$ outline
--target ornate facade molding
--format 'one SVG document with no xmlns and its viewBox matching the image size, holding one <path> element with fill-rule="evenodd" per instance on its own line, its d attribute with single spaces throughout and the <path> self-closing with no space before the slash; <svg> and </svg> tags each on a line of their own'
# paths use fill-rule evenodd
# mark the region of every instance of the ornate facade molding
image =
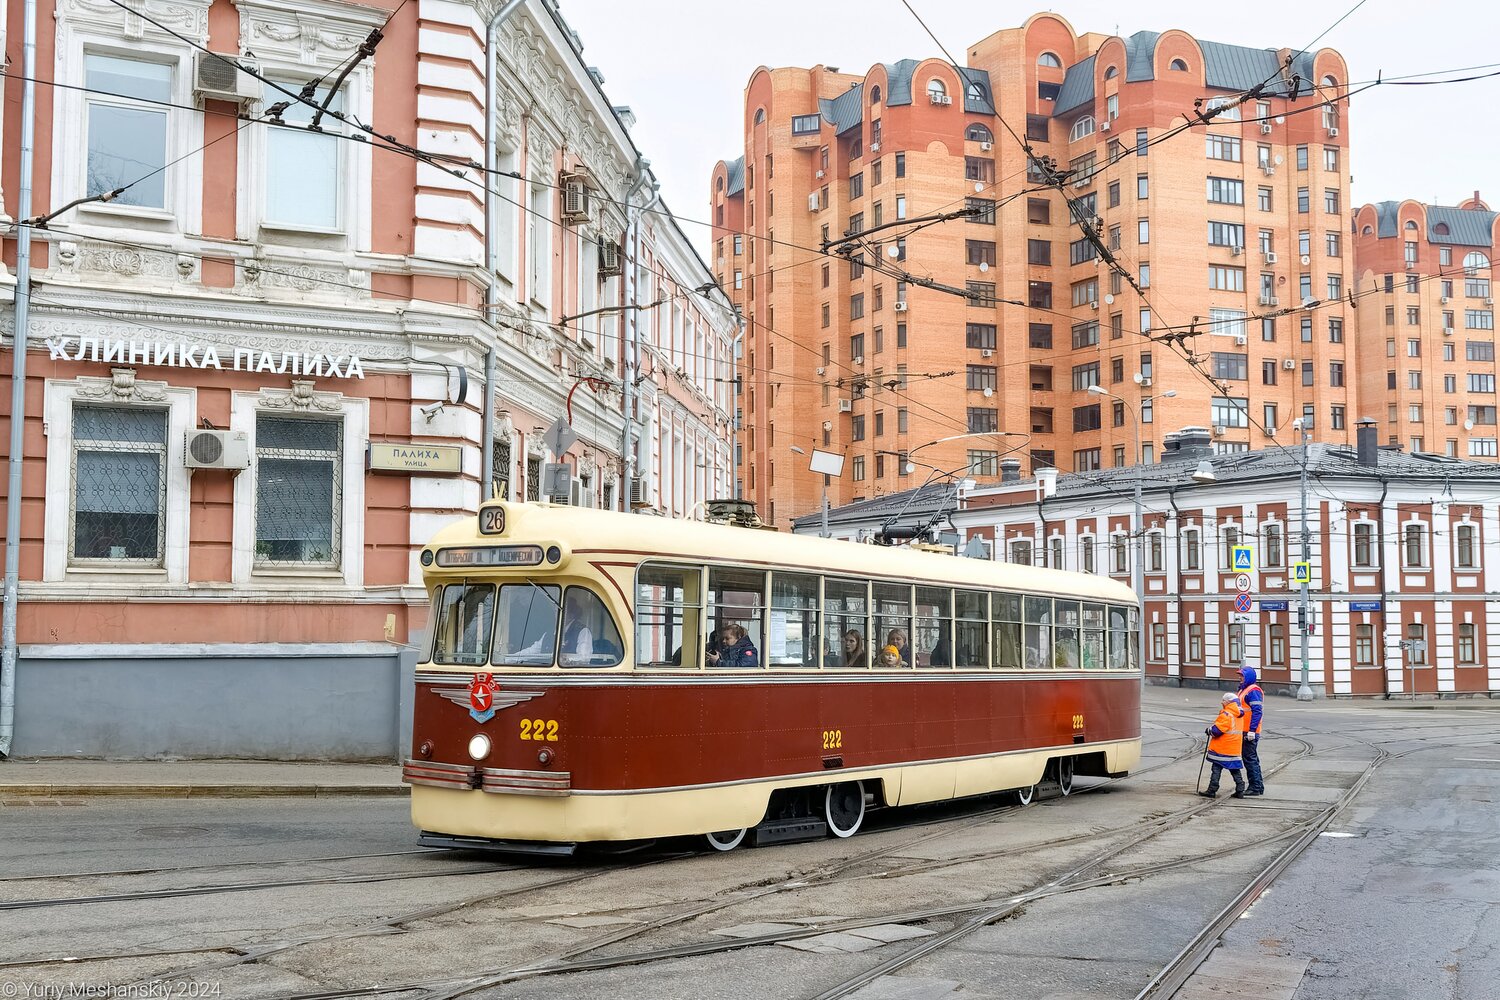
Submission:
<svg viewBox="0 0 1500 1000">
<path fill-rule="evenodd" d="M 316 391 L 312 380 L 293 379 L 289 390 L 266 387 L 259 390 L 257 403 L 259 407 L 305 413 L 317 411 L 332 413 L 341 413 L 343 394 L 338 392 Z"/>
<path fill-rule="evenodd" d="M 166 382 L 138 381 L 136 369 L 117 367 L 111 369 L 111 378 L 78 377 L 72 395 L 77 398 L 122 403 L 159 403 L 167 400 Z"/>
<path fill-rule="evenodd" d="M 387 12 L 354 4 L 336 4 L 315 0 L 293 3 L 276 0 L 236 0 L 241 16 L 241 50 L 254 52 L 260 57 L 312 66 L 337 65 L 362 43 L 369 30 L 382 24 Z"/>
<path fill-rule="evenodd" d="M 123 38 L 134 41 L 150 38 L 158 41 L 175 40 L 172 35 L 147 21 L 147 17 L 199 43 L 207 43 L 209 0 L 128 0 L 127 8 L 106 0 L 64 0 L 59 4 L 58 18 L 72 24 L 116 31 Z"/>
</svg>

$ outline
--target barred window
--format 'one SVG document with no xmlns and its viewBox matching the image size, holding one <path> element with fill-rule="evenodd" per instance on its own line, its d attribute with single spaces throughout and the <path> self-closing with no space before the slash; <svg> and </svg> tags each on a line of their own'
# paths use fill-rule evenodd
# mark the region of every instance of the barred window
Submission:
<svg viewBox="0 0 1500 1000">
<path fill-rule="evenodd" d="M 527 458 L 526 497 L 528 501 L 540 501 L 540 494 L 542 458 L 534 456 Z"/>
<path fill-rule="evenodd" d="M 71 555 L 74 560 L 102 560 L 143 565 L 162 565 L 165 531 L 167 410 L 141 408 L 78 406 L 73 411 L 73 499 Z"/>
<path fill-rule="evenodd" d="M 497 438 L 492 441 L 492 466 L 491 497 L 510 500 L 510 481 L 512 473 L 512 450 L 510 438 Z"/>
<path fill-rule="evenodd" d="M 343 421 L 258 415 L 256 424 L 256 522 L 255 565 L 260 566 L 312 566 L 337 567 L 340 562 L 341 536 Z"/>
</svg>

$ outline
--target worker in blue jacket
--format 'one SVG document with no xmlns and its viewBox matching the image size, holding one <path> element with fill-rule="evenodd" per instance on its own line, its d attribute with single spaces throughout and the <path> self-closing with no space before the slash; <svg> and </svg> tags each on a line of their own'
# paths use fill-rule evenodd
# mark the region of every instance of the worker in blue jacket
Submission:
<svg viewBox="0 0 1500 1000">
<path fill-rule="evenodd" d="M 1259 796 L 1264 794 L 1264 784 L 1258 752 L 1263 718 L 1263 692 L 1257 682 L 1257 671 L 1248 665 L 1240 670 L 1242 681 L 1238 692 L 1242 708 L 1248 713 L 1241 752 L 1248 784 L 1246 796 Z"/>
</svg>

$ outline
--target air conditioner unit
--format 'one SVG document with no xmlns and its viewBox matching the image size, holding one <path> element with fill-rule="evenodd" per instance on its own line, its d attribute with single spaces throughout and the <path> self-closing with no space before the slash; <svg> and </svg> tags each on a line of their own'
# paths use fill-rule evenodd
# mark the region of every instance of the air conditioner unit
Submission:
<svg viewBox="0 0 1500 1000">
<path fill-rule="evenodd" d="M 952 96 L 944 94 L 945 95 L 941 95 L 940 103 L 946 106 L 952 104 Z"/>
<path fill-rule="evenodd" d="M 1144 389 L 1152 386 L 1153 380 L 1151 376 L 1142 376 L 1137 384 Z"/>
<path fill-rule="evenodd" d="M 945 94 L 929 93 L 930 104 L 935 105 L 951 104 L 951 100 Z"/>
<path fill-rule="evenodd" d="M 219 469 L 242 470 L 249 467 L 249 453 L 248 434 L 244 431 L 214 430 L 192 430 L 187 432 L 184 456 L 184 466 L 190 469 Z"/>
<path fill-rule="evenodd" d="M 629 483 L 629 502 L 632 507 L 644 506 L 648 504 L 646 485 L 643 477 L 631 477 Z"/>
<path fill-rule="evenodd" d="M 1240 246 L 1231 246 L 1231 256 L 1238 256 L 1242 255 L 1244 247 Z"/>
<path fill-rule="evenodd" d="M 589 192 L 586 178 L 580 174 L 565 174 L 560 175 L 561 199 L 562 203 L 561 216 L 564 224 L 573 224 L 590 221 Z"/>
<path fill-rule="evenodd" d="M 991 358 L 995 352 L 992 349 L 981 349 L 981 358 Z"/>
<path fill-rule="evenodd" d="M 1300 263 L 1304 266 L 1310 265 L 1310 255 L 1303 254 L 1300 258 Z"/>
<path fill-rule="evenodd" d="M 1264 251 L 1264 260 L 1266 264 L 1275 264 L 1278 260 L 1277 254 L 1273 251 Z"/>
<path fill-rule="evenodd" d="M 826 171 L 822 169 L 818 169 L 815 173 L 815 177 L 818 179 L 822 179 L 825 177 Z"/>
<path fill-rule="evenodd" d="M 1276 171 L 1275 165 L 1271 163 L 1266 163 L 1261 165 L 1264 175 L 1269 177 L 1275 175 Z"/>
<path fill-rule="evenodd" d="M 1276 433 L 1276 426 L 1273 424 L 1267 424 L 1265 432 L 1268 437 L 1274 437 Z"/>
<path fill-rule="evenodd" d="M 1259 298 L 1260 304 L 1266 306 L 1276 306 L 1280 303 L 1278 297 L 1274 295 L 1262 294 Z"/>
<path fill-rule="evenodd" d="M 992 142 L 984 141 L 979 144 L 981 151 L 992 151 Z"/>
<path fill-rule="evenodd" d="M 821 211 L 820 193 L 815 192 L 808 195 L 808 211 L 814 213 Z"/>
<path fill-rule="evenodd" d="M 1334 138 L 1338 137 L 1339 133 L 1338 127 L 1334 126 L 1328 128 L 1327 132 L 1328 136 Z"/>
<path fill-rule="evenodd" d="M 1405 261 L 1405 270 L 1414 270 L 1416 266 L 1416 261 Z"/>
<path fill-rule="evenodd" d="M 821 376 L 825 375 L 826 369 L 823 367 L 817 367 L 815 370 L 816 375 Z"/>
<path fill-rule="evenodd" d="M 1220 437 L 1224 436 L 1227 430 L 1226 426 L 1221 424 L 1213 425 L 1213 435 L 1216 437 Z"/>
<path fill-rule="evenodd" d="M 601 239 L 599 246 L 599 275 L 604 276 L 622 275 L 623 271 L 623 256 L 619 244 L 607 239 Z"/>
<path fill-rule="evenodd" d="M 1477 275 L 1477 267 L 1466 266 L 1464 269 L 1465 276 L 1472 277 Z"/>
<path fill-rule="evenodd" d="M 227 57 L 212 52 L 199 52 L 195 68 L 194 92 L 203 98 L 241 103 L 260 99 L 262 95 L 262 83 L 250 73 L 259 73 L 258 63 L 244 58 L 233 61 Z"/>
<path fill-rule="evenodd" d="M 856 356 L 851 359 L 851 364 L 856 367 L 863 366 L 864 362 L 863 356 Z"/>
<path fill-rule="evenodd" d="M 1243 334 L 1235 335 L 1235 344 L 1238 346 L 1247 346 L 1247 336 Z"/>
<path fill-rule="evenodd" d="M 571 487 L 569 499 L 569 503 L 574 506 L 590 508 L 594 506 L 592 486 L 586 486 L 580 479 L 574 478 L 571 482 Z"/>
<path fill-rule="evenodd" d="M 1490 306 L 1494 305 L 1494 301 L 1493 297 L 1486 297 L 1484 301 L 1485 305 Z"/>
<path fill-rule="evenodd" d="M 1284 358 L 1282 364 L 1283 369 L 1288 370 L 1295 370 L 1297 366 L 1296 360 L 1292 358 Z"/>
<path fill-rule="evenodd" d="M 838 399 L 838 411 L 842 413 L 853 411 L 852 400 L 848 399 Z"/>
<path fill-rule="evenodd" d="M 1111 122 L 1107 120 L 1100 123 L 1098 127 L 1100 132 L 1106 132 L 1111 130 Z"/>
<path fill-rule="evenodd" d="M 908 303 L 904 301 L 898 301 L 893 304 L 894 311 L 899 312 L 903 312 L 907 311 Z"/>
<path fill-rule="evenodd" d="M 1097 311 L 1099 308 L 1099 303 L 1097 299 L 1090 301 L 1090 305 L 1093 310 Z"/>
<path fill-rule="evenodd" d="M 873 153 L 875 152 L 879 152 L 881 145 L 879 142 L 872 142 L 869 147 L 869 151 Z"/>
<path fill-rule="evenodd" d="M 1272 130 L 1272 124 L 1269 122 L 1262 122 L 1260 125 L 1260 132 L 1263 134 L 1271 134 Z"/>
<path fill-rule="evenodd" d="M 1442 332 L 1444 336 L 1452 336 L 1454 333 L 1454 328 L 1446 326 L 1442 328 Z"/>
<path fill-rule="evenodd" d="M 1073 185 L 1075 189 L 1080 189 L 1088 187 L 1091 182 L 1092 178 L 1091 176 L 1084 176 L 1074 181 Z"/>
<path fill-rule="evenodd" d="M 1440 304 L 1448 304 L 1450 301 L 1450 297 L 1446 295 L 1440 296 Z"/>
</svg>

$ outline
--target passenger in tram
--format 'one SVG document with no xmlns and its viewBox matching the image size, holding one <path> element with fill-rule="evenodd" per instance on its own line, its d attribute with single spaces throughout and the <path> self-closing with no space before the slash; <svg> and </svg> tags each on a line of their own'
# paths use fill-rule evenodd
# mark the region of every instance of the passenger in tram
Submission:
<svg viewBox="0 0 1500 1000">
<path fill-rule="evenodd" d="M 877 665 L 882 668 L 892 669 L 904 666 L 900 650 L 894 645 L 886 645 L 879 655 Z"/>
<path fill-rule="evenodd" d="M 849 629 L 842 635 L 842 666 L 852 668 L 864 668 L 868 666 L 868 655 L 863 634 L 859 630 Z"/>
<path fill-rule="evenodd" d="M 934 667 L 951 665 L 951 658 L 948 639 L 946 635 L 940 635 L 929 654 L 929 665 Z"/>
<path fill-rule="evenodd" d="M 564 666 L 575 665 L 588 665 L 595 652 L 595 645 L 592 630 L 585 621 L 588 610 L 585 590 L 571 586 L 567 591 L 564 610 L 564 631 L 559 663 Z"/>
<path fill-rule="evenodd" d="M 907 633 L 902 629 L 891 629 L 886 640 L 887 648 L 892 648 L 896 650 L 899 662 L 895 666 L 909 666 L 908 645 Z"/>
<path fill-rule="evenodd" d="M 721 629 L 722 638 L 719 648 L 710 650 L 707 654 L 709 665 L 719 667 L 756 667 L 760 665 L 758 653 L 745 628 L 737 623 L 729 623 Z"/>
</svg>

